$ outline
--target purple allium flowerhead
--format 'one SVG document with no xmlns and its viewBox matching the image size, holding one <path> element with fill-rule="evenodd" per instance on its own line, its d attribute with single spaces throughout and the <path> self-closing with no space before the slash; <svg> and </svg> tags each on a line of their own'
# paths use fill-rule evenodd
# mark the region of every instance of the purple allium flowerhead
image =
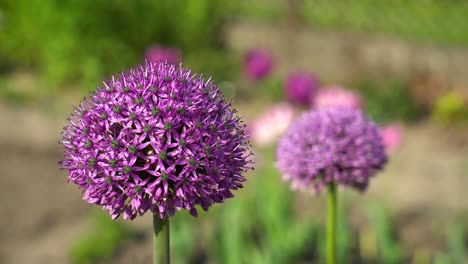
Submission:
<svg viewBox="0 0 468 264">
<path fill-rule="evenodd" d="M 330 87 L 325 87 L 317 91 L 317 93 L 312 99 L 312 106 L 318 109 L 322 108 L 335 107 L 346 107 L 358 110 L 361 110 L 363 105 L 361 97 L 356 93 L 350 90 L 343 88 L 339 86 L 328 86 Z"/>
<path fill-rule="evenodd" d="M 277 151 L 277 166 L 282 173 L 284 180 L 291 181 L 294 189 L 310 190 L 317 193 L 324 187 L 331 183 L 350 186 L 362 191 L 366 189 L 370 177 L 383 168 L 387 159 L 379 129 L 372 121 L 365 117 L 361 111 L 348 108 L 334 107 L 308 111 L 293 123 L 281 139 Z"/>
<path fill-rule="evenodd" d="M 174 214 L 175 210 L 187 209 L 192 215 L 197 216 L 196 204 L 205 210 L 215 203 L 220 203 L 233 196 L 231 191 L 240 188 L 245 179 L 241 174 L 251 168 L 251 152 L 247 137 L 244 133 L 245 126 L 231 107 L 231 103 L 224 100 L 220 91 L 210 80 L 206 81 L 202 78 L 181 67 L 164 63 L 152 63 L 147 63 L 115 76 L 82 101 L 69 118 L 69 123 L 64 129 L 61 144 L 66 148 L 61 162 L 63 168 L 69 171 L 68 179 L 83 190 L 85 200 L 92 204 L 101 205 L 116 220 L 122 213 L 124 219 L 132 219 L 149 211 L 158 214 L 163 219 Z"/>
<path fill-rule="evenodd" d="M 302 105 L 309 105 L 317 89 L 318 82 L 315 76 L 309 73 L 303 72 L 296 72 L 287 76 L 284 85 L 285 93 L 288 99 L 292 103 Z"/>
<path fill-rule="evenodd" d="M 154 46 L 150 46 L 147 50 L 145 54 L 145 57 L 147 61 L 152 62 L 166 62 L 170 64 L 176 64 L 180 63 L 182 59 L 182 55 L 180 50 L 176 48 L 170 47 Z"/>
<path fill-rule="evenodd" d="M 271 54 L 268 50 L 264 49 L 253 49 L 248 52 L 245 58 L 244 65 L 244 71 L 247 77 L 254 80 L 259 80 L 263 79 L 268 76 L 271 72 L 273 68 L 273 58 Z"/>
</svg>

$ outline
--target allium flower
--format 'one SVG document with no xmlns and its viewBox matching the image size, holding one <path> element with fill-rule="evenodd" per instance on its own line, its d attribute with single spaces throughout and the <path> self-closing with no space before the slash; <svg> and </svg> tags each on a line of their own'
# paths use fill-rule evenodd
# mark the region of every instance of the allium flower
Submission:
<svg viewBox="0 0 468 264">
<path fill-rule="evenodd" d="M 285 93 L 288 99 L 291 103 L 302 105 L 306 105 L 310 104 L 311 100 L 313 97 L 316 91 L 318 83 L 316 78 L 312 74 L 301 72 L 296 72 L 298 73 L 293 73 L 288 76 L 287 77 L 284 85 Z"/>
<path fill-rule="evenodd" d="M 175 210 L 188 209 L 192 215 L 197 216 L 196 204 L 206 210 L 214 203 L 221 203 L 227 198 L 234 197 L 231 191 L 242 187 L 242 183 L 245 179 L 241 174 L 250 168 L 250 152 L 247 138 L 244 134 L 244 126 L 229 102 L 224 101 L 221 93 L 210 80 L 205 81 L 200 77 L 181 67 L 163 63 L 148 63 L 113 77 L 74 110 L 63 133 L 62 145 L 66 148 L 61 163 L 64 169 L 69 170 L 69 180 L 79 186 L 84 191 L 84 199 L 93 204 L 100 205 L 115 219 L 122 214 L 125 219 L 133 219 L 138 215 L 143 215 L 148 210 L 159 215 L 161 219 L 174 214 Z"/>
<path fill-rule="evenodd" d="M 254 80 L 258 80 L 262 79 L 266 77 L 271 73 L 273 66 L 273 60 L 272 56 L 270 52 L 264 49 L 255 49 L 248 52 L 245 58 L 244 67 L 244 71 L 246 75 L 250 78 Z"/>
<path fill-rule="evenodd" d="M 316 96 L 312 98 L 312 106 L 318 109 L 328 107 L 346 107 L 359 110 L 362 108 L 362 101 L 360 96 L 356 93 L 338 86 L 332 86 L 330 87 L 325 87 L 317 92 Z"/>
<path fill-rule="evenodd" d="M 291 125 L 289 129 L 281 139 L 277 151 L 277 166 L 283 174 L 284 179 L 292 182 L 293 189 L 307 189 L 317 192 L 330 183 L 335 183 L 341 185 L 347 185 L 362 190 L 366 189 L 370 177 L 383 167 L 387 160 L 381 136 L 377 126 L 359 111 L 348 108 L 325 108 L 307 112 Z"/>
<path fill-rule="evenodd" d="M 251 140 L 253 144 L 260 146 L 265 146 L 272 143 L 282 135 L 286 130 L 293 119 L 294 115 L 294 109 L 288 104 L 282 103 L 273 106 L 264 113 L 259 117 L 251 122 L 248 126 L 248 131 Z"/>
<path fill-rule="evenodd" d="M 403 139 L 403 135 L 404 131 L 402 126 L 398 124 L 391 124 L 384 126 L 381 130 L 381 134 L 383 139 L 383 143 L 388 153 L 393 153 L 401 144 Z"/>
<path fill-rule="evenodd" d="M 177 64 L 181 62 L 182 58 L 181 52 L 179 49 L 170 47 L 152 46 L 146 50 L 145 56 L 146 60 L 150 62 L 166 62 L 170 64 Z"/>
</svg>

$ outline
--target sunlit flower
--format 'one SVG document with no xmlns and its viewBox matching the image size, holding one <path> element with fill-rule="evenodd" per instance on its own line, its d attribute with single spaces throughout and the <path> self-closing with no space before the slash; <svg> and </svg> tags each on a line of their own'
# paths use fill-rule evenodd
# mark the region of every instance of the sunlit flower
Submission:
<svg viewBox="0 0 468 264">
<path fill-rule="evenodd" d="M 207 210 L 214 203 L 220 203 L 233 196 L 231 191 L 242 187 L 242 182 L 246 180 L 241 173 L 251 168 L 250 161 L 251 154 L 243 124 L 230 103 L 224 100 L 220 91 L 210 80 L 206 81 L 202 78 L 181 67 L 163 63 L 148 63 L 113 77 L 87 98 L 82 101 L 69 118 L 69 123 L 64 129 L 61 143 L 65 149 L 61 163 L 63 168 L 69 171 L 68 179 L 83 190 L 85 200 L 92 204 L 101 205 L 114 219 L 123 214 L 124 219 L 132 219 L 149 211 L 158 214 L 162 219 L 174 214 L 175 210 L 187 209 L 192 215 L 197 216 L 196 204 Z"/>
</svg>

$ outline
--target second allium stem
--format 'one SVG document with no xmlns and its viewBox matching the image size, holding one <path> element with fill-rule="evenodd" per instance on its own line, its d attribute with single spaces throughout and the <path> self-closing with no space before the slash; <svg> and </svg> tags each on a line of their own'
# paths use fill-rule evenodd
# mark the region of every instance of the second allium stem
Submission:
<svg viewBox="0 0 468 264">
<path fill-rule="evenodd" d="M 328 187 L 328 207 L 327 214 L 328 212 L 327 221 L 327 237 L 326 235 L 327 242 L 326 246 L 327 264 L 336 264 L 336 215 L 337 199 L 336 184 L 330 183 Z"/>
</svg>

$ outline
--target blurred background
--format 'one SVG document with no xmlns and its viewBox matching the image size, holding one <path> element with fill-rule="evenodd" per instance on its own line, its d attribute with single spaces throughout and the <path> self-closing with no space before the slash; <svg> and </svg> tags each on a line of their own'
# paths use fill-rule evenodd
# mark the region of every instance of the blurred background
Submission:
<svg viewBox="0 0 468 264">
<path fill-rule="evenodd" d="M 117 263 L 151 263 L 151 216 L 146 215 L 131 222 L 113 221 L 100 209 L 86 204 L 79 190 L 66 182 L 66 172 L 58 170 L 60 132 L 73 106 L 113 74 L 145 61 L 165 60 L 191 68 L 207 77 L 211 75 L 228 100 L 232 100 L 247 124 L 255 154 L 256 170 L 248 174 L 245 188 L 235 193 L 236 197 L 215 206 L 195 219 L 184 212 L 177 213 L 170 224 L 173 263 L 324 263 L 325 196 L 292 191 L 274 167 L 276 142 L 293 119 L 309 108 L 343 104 L 362 109 L 380 125 L 390 159 L 384 171 L 371 180 L 368 192 L 361 194 L 347 188 L 339 193 L 339 263 L 378 263 L 455 264 L 468 263 L 468 200 L 465 195 L 468 181 L 468 2 L 463 0 L 354 0 L 244 0 L 232 1 L 210 0 L 113 0 L 0 0 L 0 198 L 0 264 L 38 263 L 56 264 Z"/>
</svg>

